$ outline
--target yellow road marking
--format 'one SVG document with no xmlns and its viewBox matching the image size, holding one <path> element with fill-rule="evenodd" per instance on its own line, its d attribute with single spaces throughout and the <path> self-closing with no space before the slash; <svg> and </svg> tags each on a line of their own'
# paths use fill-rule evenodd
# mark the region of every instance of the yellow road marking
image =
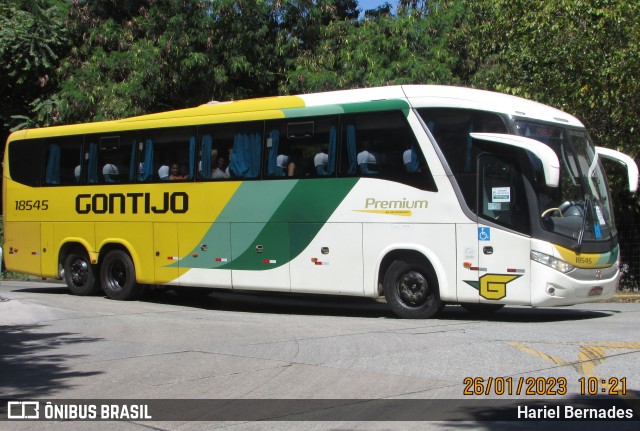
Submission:
<svg viewBox="0 0 640 431">
<path fill-rule="evenodd" d="M 553 355 L 548 354 L 523 343 L 509 342 L 507 344 L 521 351 L 557 365 L 566 366 L 570 366 L 576 370 L 576 372 L 588 378 L 594 377 L 601 381 L 608 381 L 608 380 L 596 374 L 594 369 L 599 365 L 604 363 L 607 358 L 607 351 L 612 350 L 629 350 L 640 349 L 640 342 L 577 342 L 543 343 L 556 345 L 561 344 L 566 345 L 579 346 L 577 361 L 568 361 Z M 624 398 L 640 398 L 632 392 L 634 391 L 628 391 Z M 608 391 L 612 385 L 605 383 L 602 386 Z"/>
</svg>

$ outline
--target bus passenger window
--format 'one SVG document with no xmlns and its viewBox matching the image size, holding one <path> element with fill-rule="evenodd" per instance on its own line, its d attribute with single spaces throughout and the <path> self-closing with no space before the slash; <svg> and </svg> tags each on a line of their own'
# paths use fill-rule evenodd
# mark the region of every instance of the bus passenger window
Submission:
<svg viewBox="0 0 640 431">
<path fill-rule="evenodd" d="M 261 155 L 262 137 L 260 132 L 247 129 L 235 131 L 233 149 L 229 166 L 230 176 L 233 178 L 248 179 L 260 177 L 261 159 Z"/>
<path fill-rule="evenodd" d="M 445 159 L 459 186 L 468 207 L 471 211 L 476 212 L 477 198 L 477 181 L 476 162 L 479 152 L 478 145 L 469 135 L 473 132 L 500 133 L 509 133 L 504 121 L 498 114 L 474 110 L 446 108 L 419 108 L 418 112 L 434 137 Z"/>
<path fill-rule="evenodd" d="M 47 140 L 45 146 L 45 169 L 44 184 L 49 185 L 73 185 L 79 183 L 82 169 L 81 167 L 83 155 L 82 150 L 82 137 L 67 137 L 62 142 L 59 138 L 55 140 Z"/>
<path fill-rule="evenodd" d="M 417 141 L 403 113 L 399 111 L 348 115 L 343 118 L 341 161 L 340 172 L 341 176 L 367 176 L 401 183 L 429 191 L 437 191 L 434 180 L 428 168 Z"/>
<path fill-rule="evenodd" d="M 233 127 L 227 126 L 216 126 L 214 127 L 203 127 L 200 131 L 197 154 L 198 160 L 197 178 L 200 180 L 220 180 L 230 178 L 229 167 L 229 162 L 233 145 L 234 136 Z"/>
<path fill-rule="evenodd" d="M 136 164 L 136 151 L 137 147 L 134 133 L 125 133 L 117 135 L 95 135 L 87 137 L 87 155 L 85 156 L 86 176 L 86 181 L 91 184 L 98 183 L 106 184 L 119 183 L 130 183 L 134 181 L 139 169 Z"/>
<path fill-rule="evenodd" d="M 8 145 L 9 169 L 9 174 L 13 180 L 19 183 L 31 186 L 37 186 L 41 185 L 41 175 L 43 167 L 43 142 L 41 139 L 33 140 L 13 141 Z M 7 166 L 5 166 L 5 174 L 7 171 Z"/>
<path fill-rule="evenodd" d="M 313 117 L 301 119 L 272 121 L 267 123 L 267 135 L 265 157 L 265 173 L 267 178 L 308 178 L 333 176 L 335 172 L 335 166 L 337 143 L 337 116 L 327 116 L 325 117 Z"/>
<path fill-rule="evenodd" d="M 151 181 L 165 181 L 171 178 L 185 180 L 194 178 L 196 170 L 194 156 L 196 152 L 196 127 L 183 127 L 179 128 L 153 129 L 144 131 L 140 134 L 137 154 L 138 159 L 137 170 L 138 181 L 146 182 Z M 178 172 L 171 172 L 171 167 L 175 163 Z"/>
</svg>

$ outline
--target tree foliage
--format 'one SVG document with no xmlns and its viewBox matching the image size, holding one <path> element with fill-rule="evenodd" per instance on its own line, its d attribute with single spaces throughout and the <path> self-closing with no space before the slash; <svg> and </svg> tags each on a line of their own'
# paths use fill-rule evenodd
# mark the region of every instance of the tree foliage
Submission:
<svg viewBox="0 0 640 431">
<path fill-rule="evenodd" d="M 438 83 L 459 84 L 459 79 L 451 73 L 458 61 L 458 55 L 449 49 L 447 39 L 463 15 L 464 7 L 453 3 L 424 13 L 423 9 L 404 7 L 397 16 L 390 16 L 388 7 L 384 6 L 368 13 L 363 21 L 335 20 L 325 27 L 321 43 L 312 50 L 305 50 L 296 60 L 282 88 L 282 92 L 325 91 L 332 89 L 410 83 Z"/>
<path fill-rule="evenodd" d="M 618 149 L 637 156 L 640 140 L 638 136 L 637 113 L 640 106 L 640 33 L 640 5 L 637 1 L 603 0 L 584 1 L 548 0 L 543 2 L 532 0 L 482 0 L 469 2 L 471 18 L 455 37 L 458 47 L 467 42 L 465 76 L 470 84 L 526 97 L 564 109 L 583 120 L 599 144 Z"/>
<path fill-rule="evenodd" d="M 47 96 L 58 90 L 55 68 L 61 58 L 69 50 L 63 18 L 66 13 L 66 7 L 64 1 L 30 0 L 8 0 L 0 4 L 0 119 L 5 136 L 16 121 L 26 121 L 26 125 L 40 124 L 45 125 L 55 121 L 56 112 L 44 107 Z"/>
<path fill-rule="evenodd" d="M 212 99 L 230 99 L 273 92 L 278 71 L 275 55 L 277 34 L 273 9 L 263 2 L 254 0 L 240 2 L 225 0 L 213 2 L 173 0 L 153 1 L 96 0 L 77 3 L 71 11 L 71 31 L 76 37 L 74 51 L 62 64 L 61 109 L 67 122 L 106 119 L 196 105 Z"/>
</svg>

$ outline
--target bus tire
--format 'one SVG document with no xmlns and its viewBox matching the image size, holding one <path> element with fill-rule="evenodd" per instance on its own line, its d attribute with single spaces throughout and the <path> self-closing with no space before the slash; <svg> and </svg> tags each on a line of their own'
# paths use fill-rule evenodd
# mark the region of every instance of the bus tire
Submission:
<svg viewBox="0 0 640 431">
<path fill-rule="evenodd" d="M 474 314 L 479 314 L 481 315 L 486 314 L 490 314 L 498 311 L 504 307 L 504 304 L 498 304 L 476 303 L 460 303 L 459 305 L 468 312 Z"/>
<path fill-rule="evenodd" d="M 108 252 L 101 263 L 101 280 L 104 291 L 109 298 L 117 300 L 133 300 L 138 298 L 142 293 L 142 287 L 137 283 L 134 264 L 129 254 L 122 250 L 115 249 Z"/>
<path fill-rule="evenodd" d="M 97 275 L 96 267 L 91 264 L 88 257 L 85 253 L 81 253 L 71 252 L 64 261 L 64 277 L 67 285 L 72 294 L 82 296 L 86 296 L 93 295 L 99 292 L 100 288 L 100 283 Z"/>
<path fill-rule="evenodd" d="M 440 299 L 437 278 L 432 270 L 422 263 L 410 261 L 397 260 L 390 265 L 386 272 L 383 285 L 386 301 L 397 316 L 404 318 L 430 318 L 439 314 L 444 305 Z"/>
</svg>

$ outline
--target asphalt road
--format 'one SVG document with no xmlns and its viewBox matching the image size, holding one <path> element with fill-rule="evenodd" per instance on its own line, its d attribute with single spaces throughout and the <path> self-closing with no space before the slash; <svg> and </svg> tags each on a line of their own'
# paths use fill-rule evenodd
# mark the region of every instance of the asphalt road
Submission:
<svg viewBox="0 0 640 431">
<path fill-rule="evenodd" d="M 210 429 L 249 430 L 274 429 L 334 430 L 457 429 L 532 429 L 535 425 L 549 429 L 609 429 L 607 422 L 501 422 L 500 409 L 485 409 L 485 400 L 496 405 L 507 399 L 517 399 L 528 405 L 541 398 L 551 406 L 555 400 L 593 400 L 582 393 L 591 389 L 612 402 L 637 402 L 640 395 L 640 303 L 601 303 L 553 309 L 506 308 L 490 316 L 474 316 L 456 306 L 447 306 L 440 318 L 429 320 L 400 320 L 382 304 L 357 298 L 214 292 L 208 296 L 192 299 L 181 298 L 171 291 L 149 293 L 141 301 L 121 302 L 99 297 L 70 296 L 65 286 L 57 283 L 2 281 L 0 285 L 0 398 L 5 400 L 153 400 L 157 399 L 250 400 L 239 406 L 248 412 L 229 416 L 233 421 L 220 422 L 205 415 L 203 421 L 187 421 L 178 413 L 175 420 L 131 420 L 115 422 L 23 421 L 0 422 L 0 429 L 21 430 L 41 429 L 190 430 Z M 300 421 L 280 417 L 279 422 L 259 422 L 249 411 L 258 406 L 254 400 L 308 400 L 318 411 L 326 408 L 316 400 L 383 400 L 376 413 L 364 413 L 365 423 L 337 413 L 336 420 L 327 419 Z M 397 407 L 401 400 L 443 400 L 460 411 L 483 407 L 464 421 L 436 416 L 434 421 L 414 422 L 410 410 L 406 417 L 387 416 L 381 411 Z M 515 394 L 518 383 L 533 383 L 533 392 L 561 391 L 565 381 L 565 395 L 528 396 Z M 616 422 L 615 429 L 638 429 L 639 422 Z M 484 378 L 477 387 L 464 378 Z M 465 396 L 465 392 L 486 391 L 483 395 Z M 486 388 L 491 377 L 493 386 Z"/>
</svg>

